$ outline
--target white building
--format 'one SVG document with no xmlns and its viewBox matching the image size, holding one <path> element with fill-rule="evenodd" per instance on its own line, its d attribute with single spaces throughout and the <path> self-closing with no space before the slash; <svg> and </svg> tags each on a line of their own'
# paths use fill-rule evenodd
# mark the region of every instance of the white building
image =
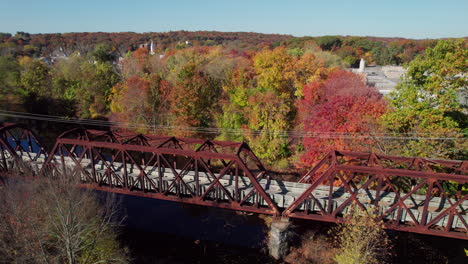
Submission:
<svg viewBox="0 0 468 264">
<path fill-rule="evenodd" d="M 359 69 L 351 69 L 352 72 L 362 75 L 365 77 L 367 85 L 374 87 L 382 94 L 385 95 L 393 91 L 403 75 L 407 72 L 402 66 L 365 66 L 365 60 L 361 58 Z"/>
</svg>

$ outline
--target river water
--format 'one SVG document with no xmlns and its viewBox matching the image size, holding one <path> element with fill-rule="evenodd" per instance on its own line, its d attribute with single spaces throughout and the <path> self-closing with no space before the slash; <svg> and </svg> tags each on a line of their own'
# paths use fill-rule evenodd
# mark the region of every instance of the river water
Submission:
<svg viewBox="0 0 468 264">
<path fill-rule="evenodd" d="M 125 244 L 129 247 L 133 257 L 137 259 L 136 263 L 205 263 L 209 262 L 226 263 L 276 263 L 266 253 L 267 228 L 262 219 L 256 214 L 244 214 L 229 210 L 192 205 L 133 196 L 119 195 L 118 199 L 121 203 L 121 207 L 127 217 L 124 222 L 124 232 L 122 238 Z"/>
</svg>

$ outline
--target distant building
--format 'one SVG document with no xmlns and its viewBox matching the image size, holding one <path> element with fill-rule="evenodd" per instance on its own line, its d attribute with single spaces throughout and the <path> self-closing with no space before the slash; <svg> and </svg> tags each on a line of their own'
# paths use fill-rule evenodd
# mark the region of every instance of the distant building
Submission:
<svg viewBox="0 0 468 264">
<path fill-rule="evenodd" d="M 362 58 L 361 58 L 358 71 L 360 72 L 364 72 L 365 68 L 365 60 Z"/>
<path fill-rule="evenodd" d="M 155 54 L 155 45 L 153 41 L 151 41 L 150 46 L 150 54 L 153 55 Z"/>
<path fill-rule="evenodd" d="M 363 75 L 366 80 L 367 85 L 374 87 L 382 94 L 385 95 L 393 91 L 403 75 L 407 72 L 402 66 L 365 66 L 365 60 L 361 58 L 360 64 L 358 69 L 351 69 L 351 71 L 358 74 Z"/>
<path fill-rule="evenodd" d="M 139 45 L 139 48 L 147 49 L 149 53 L 149 54 L 154 55 L 156 51 L 156 45 L 153 41 L 152 39 L 150 43 L 144 43 Z"/>
</svg>

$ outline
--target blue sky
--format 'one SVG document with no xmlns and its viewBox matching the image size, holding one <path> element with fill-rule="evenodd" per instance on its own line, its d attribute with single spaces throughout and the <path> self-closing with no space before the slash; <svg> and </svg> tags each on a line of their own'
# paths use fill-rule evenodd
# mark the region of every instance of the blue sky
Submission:
<svg viewBox="0 0 468 264">
<path fill-rule="evenodd" d="M 73 1 L 63 0 L 0 0 L 0 32 L 10 32 L 23 31 L 33 33 L 79 32 L 121 32 L 125 31 L 142 32 L 162 32 L 180 30 L 194 31 L 199 30 L 234 31 L 289 34 L 299 36 L 346 35 L 422 38 L 463 37 L 468 35 L 468 0 L 319 0 L 286 0 L 282 1 L 274 0 L 232 0 L 228 1 L 218 0 L 168 0 L 164 1 L 130 0 L 77 0 Z"/>
</svg>

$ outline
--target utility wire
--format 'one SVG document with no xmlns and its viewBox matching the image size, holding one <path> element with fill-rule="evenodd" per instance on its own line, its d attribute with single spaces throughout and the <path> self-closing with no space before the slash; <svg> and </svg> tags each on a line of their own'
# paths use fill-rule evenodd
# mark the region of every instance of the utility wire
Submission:
<svg viewBox="0 0 468 264">
<path fill-rule="evenodd" d="M 251 131 L 261 133 L 282 133 L 295 134 L 293 133 L 305 134 L 309 133 L 316 134 L 344 134 L 348 135 L 353 134 L 363 135 L 367 134 L 378 135 L 398 135 L 396 134 L 405 135 L 426 135 L 447 134 L 445 133 L 373 133 L 351 132 L 308 132 L 295 130 L 283 131 L 261 130 L 232 129 L 207 127 L 191 127 L 169 126 L 161 126 L 163 125 L 154 126 L 124 122 L 107 121 L 103 120 L 79 119 L 48 115 L 35 114 L 29 113 L 0 110 L 0 115 L 14 117 L 26 118 L 39 120 L 63 122 L 68 123 L 76 123 L 93 125 L 100 126 L 140 127 L 145 128 L 179 129 L 180 130 L 201 130 L 219 132 L 227 131 L 240 132 Z M 454 135 L 463 135 L 461 132 Z"/>
<path fill-rule="evenodd" d="M 443 137 L 444 133 L 371 133 L 349 132 L 310 132 L 295 130 L 284 131 L 262 130 L 232 129 L 208 127 L 191 127 L 169 126 L 164 126 L 160 125 L 154 126 L 124 122 L 117 122 L 101 120 L 81 119 L 72 118 L 50 115 L 35 114 L 31 113 L 0 110 L 0 116 L 43 121 L 65 123 L 81 125 L 112 127 L 143 129 L 149 129 L 155 131 L 175 131 L 214 134 L 226 133 L 227 134 L 250 135 L 273 134 L 280 137 L 311 138 L 334 139 L 397 139 L 418 140 L 422 139 L 429 140 L 465 140 L 462 133 L 452 134 L 451 135 L 462 137 Z"/>
</svg>

